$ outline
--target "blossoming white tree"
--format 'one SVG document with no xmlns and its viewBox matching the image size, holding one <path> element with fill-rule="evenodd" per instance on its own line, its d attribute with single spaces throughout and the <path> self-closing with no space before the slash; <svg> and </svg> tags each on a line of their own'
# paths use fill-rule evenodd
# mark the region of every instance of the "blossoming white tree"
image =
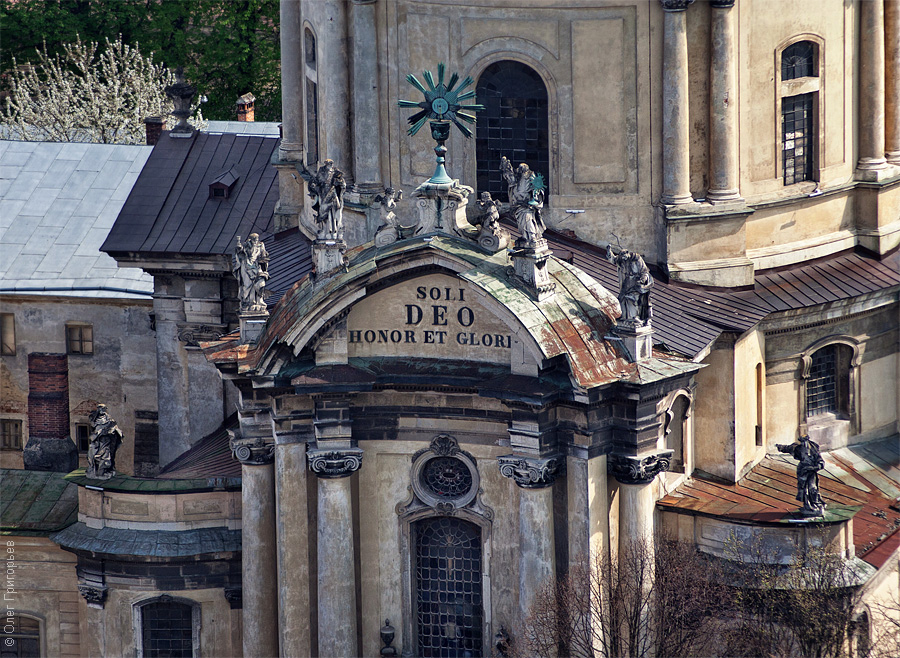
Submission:
<svg viewBox="0 0 900 658">
<path fill-rule="evenodd" d="M 171 114 L 173 104 L 163 89 L 175 82 L 175 75 L 164 66 L 152 62 L 152 55 L 144 57 L 137 47 L 124 44 L 120 36 L 114 43 L 106 39 L 105 49 L 100 51 L 96 42 L 76 42 L 64 45 L 64 56 L 49 57 L 45 46 L 38 54 L 38 61 L 21 66 L 14 62 L 10 94 L 3 112 L 3 137 L 29 141 L 92 142 L 97 143 L 145 143 L 145 118 L 155 116 L 167 118 L 168 129 L 176 123 Z M 191 124 L 199 128 L 205 124 L 195 99 Z"/>
</svg>

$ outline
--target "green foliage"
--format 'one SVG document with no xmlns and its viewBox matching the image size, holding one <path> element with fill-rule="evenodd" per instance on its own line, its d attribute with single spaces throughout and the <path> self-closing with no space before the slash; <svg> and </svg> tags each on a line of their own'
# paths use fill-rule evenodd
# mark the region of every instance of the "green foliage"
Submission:
<svg viewBox="0 0 900 658">
<path fill-rule="evenodd" d="M 8 74 L 14 57 L 20 63 L 34 60 L 45 39 L 50 56 L 63 53 L 62 45 L 75 41 L 79 35 L 83 41 L 115 41 L 119 33 L 126 44 L 140 43 L 142 52 L 153 54 L 154 61 L 173 69 L 184 65 L 186 78 L 209 100 L 203 111 L 208 119 L 236 119 L 235 102 L 240 95 L 251 91 L 256 97 L 256 121 L 278 121 L 281 113 L 279 18 L 279 0 L 0 0 L 0 24 L 4 30 L 0 70 Z M 8 90 L 9 84 L 7 74 L 1 86 Z"/>
</svg>

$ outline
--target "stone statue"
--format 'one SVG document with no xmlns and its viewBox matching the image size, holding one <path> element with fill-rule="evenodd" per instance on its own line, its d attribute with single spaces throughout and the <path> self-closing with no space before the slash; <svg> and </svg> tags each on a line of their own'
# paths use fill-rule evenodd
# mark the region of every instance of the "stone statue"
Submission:
<svg viewBox="0 0 900 658">
<path fill-rule="evenodd" d="M 776 448 L 783 453 L 790 454 L 793 458 L 798 460 L 797 471 L 797 481 L 798 490 L 796 499 L 803 503 L 800 513 L 806 516 L 823 516 L 825 509 L 825 504 L 819 493 L 818 484 L 818 471 L 824 469 L 825 465 L 820 453 L 818 444 L 810 440 L 809 436 L 802 434 L 796 443 L 788 445 L 777 443 Z"/>
<path fill-rule="evenodd" d="M 123 438 L 123 434 L 114 419 L 108 415 L 107 406 L 103 404 L 98 404 L 96 410 L 90 414 L 89 419 L 92 430 L 89 438 L 88 463 L 86 474 L 88 478 L 97 479 L 109 479 L 115 475 L 115 456 Z"/>
<path fill-rule="evenodd" d="M 389 187 L 385 189 L 383 194 L 374 196 L 374 201 L 381 204 L 381 211 L 382 227 L 398 227 L 398 221 L 394 211 L 397 205 L 397 201 L 402 200 L 402 190 L 395 191 L 393 188 Z"/>
<path fill-rule="evenodd" d="M 517 246 L 534 248 L 541 240 L 546 227 L 541 216 L 541 210 L 543 206 L 544 194 L 543 178 L 531 170 L 527 164 L 521 163 L 514 171 L 508 159 L 504 155 L 501 159 L 501 173 L 508 186 L 509 205 L 515 217 L 522 236 L 517 242 Z"/>
<path fill-rule="evenodd" d="M 232 261 L 232 272 L 239 282 L 239 296 L 241 308 L 241 312 L 258 313 L 265 313 L 267 309 L 263 299 L 266 282 L 269 277 L 267 270 L 269 257 L 264 244 L 256 233 L 252 233 L 246 242 L 242 243 L 238 235 Z"/>
<path fill-rule="evenodd" d="M 482 192 L 475 204 L 477 215 L 475 221 L 481 227 L 476 239 L 480 246 L 491 252 L 495 252 L 506 247 L 509 239 L 509 233 L 499 224 L 499 210 L 498 203 L 491 196 L 490 192 Z"/>
<path fill-rule="evenodd" d="M 620 288 L 618 297 L 622 312 L 620 322 L 634 326 L 644 326 L 648 324 L 652 316 L 652 309 L 649 297 L 649 290 L 652 285 L 653 281 L 648 268 L 640 255 L 625 249 L 616 250 L 610 243 L 607 248 L 606 257 L 608 261 L 615 264 L 617 268 Z"/>
<path fill-rule="evenodd" d="M 341 170 L 337 169 L 331 159 L 326 159 L 314 175 L 302 163 L 298 169 L 300 175 L 307 183 L 310 197 L 314 200 L 313 208 L 318 229 L 317 239 L 343 241 L 343 221 L 342 217 L 343 201 L 343 195 L 346 185 Z"/>
</svg>

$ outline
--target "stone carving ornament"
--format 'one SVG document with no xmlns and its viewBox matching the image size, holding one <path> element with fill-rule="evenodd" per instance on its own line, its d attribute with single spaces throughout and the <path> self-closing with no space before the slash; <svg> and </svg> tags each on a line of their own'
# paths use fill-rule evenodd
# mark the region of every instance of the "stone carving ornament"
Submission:
<svg viewBox="0 0 900 658">
<path fill-rule="evenodd" d="M 106 586 L 79 584 L 78 589 L 81 596 L 85 599 L 87 603 L 93 607 L 102 607 L 104 604 L 108 593 L 108 589 Z"/>
<path fill-rule="evenodd" d="M 521 236 L 516 242 L 516 246 L 534 249 L 539 246 L 546 228 L 541 215 L 543 205 L 545 189 L 542 175 L 534 173 L 527 164 L 522 163 L 514 170 L 509 160 L 504 155 L 501 159 L 501 173 L 508 186 L 509 205 L 515 217 Z"/>
<path fill-rule="evenodd" d="M 637 456 L 610 454 L 608 458 L 608 470 L 621 484 L 648 484 L 660 473 L 668 471 L 674 450 L 664 450 L 659 452 L 644 456 Z"/>
<path fill-rule="evenodd" d="M 517 485 L 523 488 L 541 488 L 551 486 L 561 471 L 561 461 L 554 457 L 548 458 L 531 458 L 509 455 L 498 457 L 499 467 L 501 475 L 513 479 Z"/>
<path fill-rule="evenodd" d="M 660 2 L 664 11 L 685 11 L 689 5 L 693 4 L 694 0 L 660 0 Z"/>
<path fill-rule="evenodd" d="M 251 233 L 247 241 L 243 243 L 238 235 L 232 260 L 232 272 L 239 283 L 239 296 L 242 313 L 267 313 L 266 305 L 263 299 L 265 286 L 269 276 L 267 270 L 269 257 L 264 244 L 256 233 Z"/>
<path fill-rule="evenodd" d="M 311 172 L 301 163 L 298 167 L 298 172 L 307 183 L 309 195 L 313 200 L 313 209 L 318 229 L 316 237 L 320 240 L 343 241 L 344 233 L 342 212 L 344 203 L 343 196 L 346 186 L 342 171 L 336 168 L 333 160 L 327 158 L 315 173 Z"/>
<path fill-rule="evenodd" d="M 232 442 L 232 448 L 234 457 L 243 464 L 248 465 L 260 465 L 269 464 L 274 461 L 274 444 L 267 442 L 261 438 L 248 441 Z"/>
<path fill-rule="evenodd" d="M 115 457 L 124 435 L 113 418 L 109 416 L 106 404 L 98 404 L 96 409 L 90 415 L 91 433 L 89 439 L 86 476 L 92 479 L 108 479 L 116 475 L 115 466 Z"/>
<path fill-rule="evenodd" d="M 607 260 L 616 265 L 619 279 L 620 288 L 618 297 L 622 312 L 620 322 L 630 326 L 644 326 L 648 325 L 652 316 L 652 308 L 649 297 L 649 291 L 653 283 L 649 270 L 643 259 L 640 255 L 622 248 L 617 249 L 610 243 L 607 248 L 606 255 Z"/>
<path fill-rule="evenodd" d="M 795 444 L 777 444 L 776 448 L 783 453 L 790 454 L 793 458 L 798 460 L 797 469 L 797 500 L 803 503 L 801 514 L 805 516 L 823 516 L 825 509 L 825 504 L 819 492 L 818 483 L 818 472 L 826 467 L 820 453 L 818 444 L 810 440 L 809 436 L 803 434 Z"/>
<path fill-rule="evenodd" d="M 491 252 L 495 252 L 502 248 L 506 248 L 510 235 L 499 225 L 499 205 L 491 196 L 490 192 L 481 192 L 480 198 L 474 203 L 477 211 L 476 224 L 481 227 L 476 239 L 481 247 Z"/>
<path fill-rule="evenodd" d="M 347 477 L 358 470 L 361 466 L 364 450 L 357 448 L 336 449 L 312 449 L 307 451 L 307 457 L 310 470 L 319 477 L 327 479 Z"/>
<path fill-rule="evenodd" d="M 398 240 L 401 236 L 403 228 L 400 224 L 399 220 L 394 212 L 397 206 L 397 202 L 402 199 L 402 190 L 395 191 L 392 187 L 386 187 L 383 194 L 376 195 L 374 198 L 375 203 L 380 204 L 381 218 L 381 224 L 376 231 L 375 238 L 375 242 L 376 246 L 385 246 Z"/>
</svg>

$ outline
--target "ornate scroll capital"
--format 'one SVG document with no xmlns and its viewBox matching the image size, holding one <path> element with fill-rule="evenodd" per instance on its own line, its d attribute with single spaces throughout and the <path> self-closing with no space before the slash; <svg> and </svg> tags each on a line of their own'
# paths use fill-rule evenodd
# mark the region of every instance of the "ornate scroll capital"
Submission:
<svg viewBox="0 0 900 658">
<path fill-rule="evenodd" d="M 242 587 L 226 587 L 224 590 L 224 596 L 228 602 L 231 609 L 242 609 Z"/>
<path fill-rule="evenodd" d="M 664 11 L 669 12 L 685 11 L 690 4 L 693 4 L 694 0 L 660 0 L 660 2 Z"/>
<path fill-rule="evenodd" d="M 608 458 L 608 472 L 614 476 L 620 484 L 649 484 L 658 474 L 668 470 L 674 450 L 669 449 L 660 451 L 647 455 L 637 456 L 610 454 Z"/>
<path fill-rule="evenodd" d="M 274 459 L 274 444 L 261 438 L 246 440 L 232 440 L 231 445 L 234 457 L 244 465 L 264 465 L 273 463 Z"/>
<path fill-rule="evenodd" d="M 308 464 L 311 471 L 321 478 L 332 479 L 350 476 L 361 467 L 363 456 L 363 450 L 358 448 L 345 448 L 341 449 L 308 449 L 307 454 Z"/>
<path fill-rule="evenodd" d="M 542 488 L 551 486 L 562 469 L 562 461 L 556 457 L 546 458 L 531 458 L 512 455 L 498 457 L 499 467 L 501 475 L 511 478 L 522 488 Z"/>
<path fill-rule="evenodd" d="M 79 584 L 78 589 L 80 594 L 86 601 L 90 605 L 94 607 L 103 607 L 104 604 L 107 597 L 108 589 L 106 586 L 99 585 Z"/>
<path fill-rule="evenodd" d="M 729 9 L 733 7 L 735 3 L 735 0 L 711 0 L 710 4 L 712 8 Z"/>
</svg>

